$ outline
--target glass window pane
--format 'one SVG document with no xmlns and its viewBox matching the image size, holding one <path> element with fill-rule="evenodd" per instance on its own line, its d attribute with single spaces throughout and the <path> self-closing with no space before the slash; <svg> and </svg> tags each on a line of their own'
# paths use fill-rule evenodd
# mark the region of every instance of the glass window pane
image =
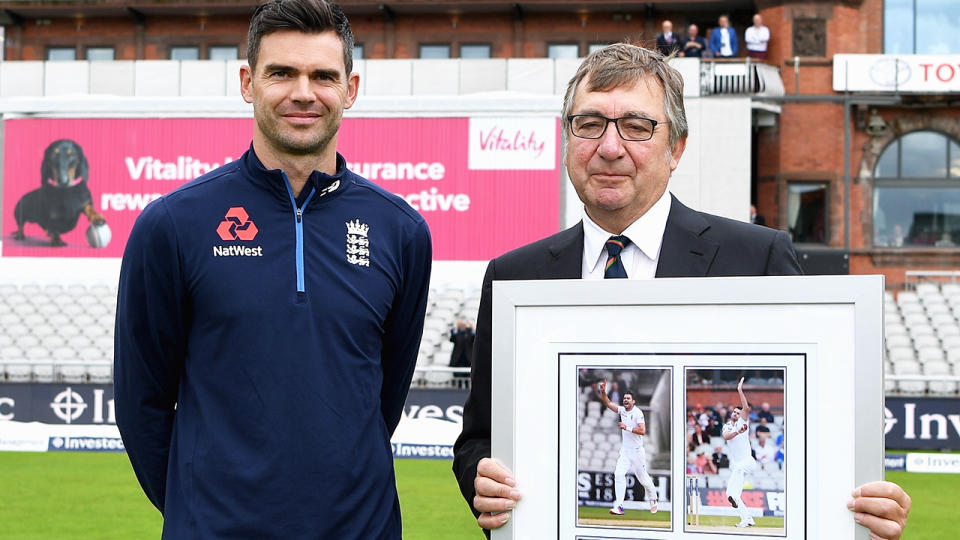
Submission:
<svg viewBox="0 0 960 540">
<path fill-rule="evenodd" d="M 364 44 L 355 44 L 353 50 L 353 59 L 364 59 Z"/>
<path fill-rule="evenodd" d="M 427 59 L 445 59 L 450 58 L 450 45 L 446 44 L 434 44 L 430 45 L 420 45 L 420 58 Z"/>
<path fill-rule="evenodd" d="M 889 54 L 914 54 L 914 0 L 884 0 L 884 53 Z"/>
<path fill-rule="evenodd" d="M 928 131 L 921 131 L 906 134 L 900 138 L 901 149 L 901 177 L 908 178 L 943 178 L 947 176 L 946 170 L 947 160 L 947 138 L 939 133 Z"/>
<path fill-rule="evenodd" d="M 199 60 L 199 48 L 192 46 L 179 46 L 170 48 L 170 60 Z"/>
<path fill-rule="evenodd" d="M 51 47 L 47 49 L 47 60 L 52 61 L 70 61 L 76 59 L 76 49 L 72 47 L 67 48 L 65 47 Z"/>
<path fill-rule="evenodd" d="M 238 60 L 238 47 L 234 46 L 212 46 L 208 48 L 208 56 L 210 60 Z"/>
<path fill-rule="evenodd" d="M 960 39 L 956 36 L 960 35 L 960 3 L 955 0 L 916 0 L 916 30 L 916 54 L 943 54 L 960 53 Z"/>
<path fill-rule="evenodd" d="M 787 204 L 788 216 L 788 227 L 794 242 L 799 243 L 826 243 L 828 239 L 826 227 L 827 189 L 829 184 L 823 183 L 789 183 Z"/>
<path fill-rule="evenodd" d="M 109 61 L 114 60 L 114 47 L 88 47 L 86 50 L 86 59 L 90 61 Z"/>
<path fill-rule="evenodd" d="M 949 164 L 950 174 L 951 177 L 960 177 L 960 146 L 957 142 L 951 141 L 950 144 L 950 160 Z"/>
<path fill-rule="evenodd" d="M 894 178 L 898 177 L 898 158 L 899 138 L 887 146 L 877 161 L 875 168 L 874 175 L 877 178 Z"/>
<path fill-rule="evenodd" d="M 547 57 L 555 59 L 574 59 L 579 57 L 579 46 L 575 44 L 548 44 Z"/>
<path fill-rule="evenodd" d="M 483 59 L 491 57 L 491 46 L 488 44 L 467 44 L 460 46 L 460 57 L 470 59 L 475 58 L 479 58 Z"/>
<path fill-rule="evenodd" d="M 918 246 L 925 247 L 955 247 L 960 241 L 960 189 L 944 188 L 924 188 L 878 187 L 874 189 L 874 242 L 876 246 L 885 247 Z"/>
<path fill-rule="evenodd" d="M 591 53 L 595 52 L 595 51 L 608 45 L 607 43 L 591 43 L 588 47 L 588 54 Z"/>
</svg>

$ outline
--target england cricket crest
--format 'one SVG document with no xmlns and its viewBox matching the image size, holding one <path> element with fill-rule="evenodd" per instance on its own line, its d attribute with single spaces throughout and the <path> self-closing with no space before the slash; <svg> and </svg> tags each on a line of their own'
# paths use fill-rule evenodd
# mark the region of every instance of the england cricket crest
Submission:
<svg viewBox="0 0 960 540">
<path fill-rule="evenodd" d="M 346 236 L 346 260 L 350 263 L 359 266 L 370 267 L 370 247 L 368 235 L 369 231 L 369 225 L 360 221 L 359 218 L 345 223 L 347 229 Z"/>
</svg>

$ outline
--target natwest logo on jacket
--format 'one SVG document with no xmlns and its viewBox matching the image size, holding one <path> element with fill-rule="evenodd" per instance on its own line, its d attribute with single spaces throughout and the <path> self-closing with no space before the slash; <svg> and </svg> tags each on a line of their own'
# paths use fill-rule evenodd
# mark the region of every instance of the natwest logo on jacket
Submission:
<svg viewBox="0 0 960 540">
<path fill-rule="evenodd" d="M 249 215 L 243 207 L 231 207 L 225 215 L 225 219 L 218 225 L 217 232 L 221 239 L 225 241 L 231 241 L 236 240 L 249 241 L 254 239 L 259 231 L 253 221 L 249 219 Z"/>
</svg>

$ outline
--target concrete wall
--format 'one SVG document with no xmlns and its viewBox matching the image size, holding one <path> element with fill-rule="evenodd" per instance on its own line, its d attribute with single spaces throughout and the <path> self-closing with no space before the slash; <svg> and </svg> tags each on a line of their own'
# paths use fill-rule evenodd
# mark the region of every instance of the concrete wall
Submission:
<svg viewBox="0 0 960 540">
<path fill-rule="evenodd" d="M 115 61 L 34 61 L 0 62 L 0 98 L 91 95 L 166 97 L 233 96 L 239 93 L 239 71 L 245 60 L 224 61 L 119 60 Z M 404 96 L 417 95 L 460 95 L 487 92 L 506 91 L 545 95 L 562 95 L 570 78 L 580 63 L 579 59 L 505 58 L 474 60 L 453 59 L 443 60 L 385 59 L 356 60 L 353 68 L 361 78 L 360 95 Z M 685 77 L 685 96 L 699 96 L 699 59 L 677 59 L 672 62 Z"/>
</svg>

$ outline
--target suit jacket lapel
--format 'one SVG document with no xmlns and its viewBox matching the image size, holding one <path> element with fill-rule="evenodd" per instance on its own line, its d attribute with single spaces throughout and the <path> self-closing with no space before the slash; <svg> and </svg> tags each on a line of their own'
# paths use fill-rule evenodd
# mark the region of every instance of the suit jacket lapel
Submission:
<svg viewBox="0 0 960 540">
<path fill-rule="evenodd" d="M 583 237 L 583 225 L 582 221 L 572 227 L 556 235 L 547 247 L 549 258 L 536 270 L 537 279 L 578 279 L 582 277 Z"/>
<path fill-rule="evenodd" d="M 664 233 L 656 277 L 702 277 L 707 275 L 719 245 L 700 237 L 709 228 L 709 224 L 696 212 L 688 208 L 671 195 L 671 207 Z"/>
</svg>

